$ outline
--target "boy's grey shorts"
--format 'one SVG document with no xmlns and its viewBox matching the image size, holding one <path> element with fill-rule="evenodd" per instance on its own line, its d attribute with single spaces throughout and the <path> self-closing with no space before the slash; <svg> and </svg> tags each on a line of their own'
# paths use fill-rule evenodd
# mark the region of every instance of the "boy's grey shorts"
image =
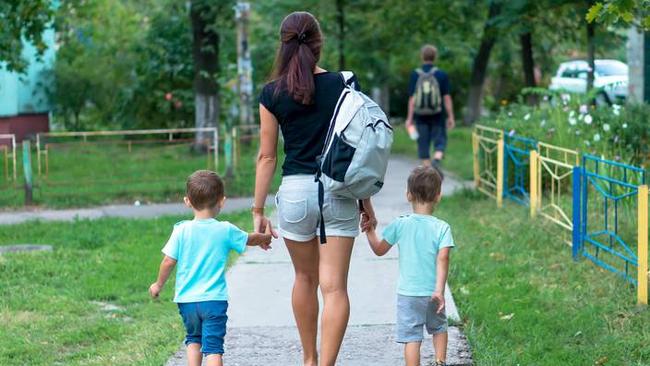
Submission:
<svg viewBox="0 0 650 366">
<path fill-rule="evenodd" d="M 397 318 L 396 341 L 399 343 L 422 342 L 423 338 L 423 326 L 426 326 L 427 332 L 433 335 L 447 331 L 447 320 L 444 308 L 441 313 L 436 313 L 437 308 L 437 304 L 431 301 L 429 296 L 419 297 L 421 296 L 406 296 L 398 294 L 397 303 Z"/>
<path fill-rule="evenodd" d="M 295 241 L 304 242 L 310 241 L 317 236 L 320 220 L 320 212 L 318 204 L 318 183 L 314 181 L 314 175 L 292 175 L 283 177 L 281 185 L 275 198 L 279 219 L 278 228 L 280 233 L 284 238 Z M 330 195 L 326 192 L 324 197 L 323 214 L 327 236 L 357 237 L 359 233 L 359 224 L 360 214 L 356 200 L 344 197 Z"/>
</svg>

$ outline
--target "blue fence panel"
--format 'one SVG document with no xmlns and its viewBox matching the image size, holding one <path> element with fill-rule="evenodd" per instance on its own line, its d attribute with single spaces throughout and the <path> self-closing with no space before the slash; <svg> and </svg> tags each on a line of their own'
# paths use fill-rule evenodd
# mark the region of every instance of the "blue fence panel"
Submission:
<svg viewBox="0 0 650 366">
<path fill-rule="evenodd" d="M 592 155 L 584 154 L 580 171 L 582 186 L 576 193 L 581 194 L 581 214 L 573 221 L 578 220 L 580 231 L 574 239 L 579 242 L 579 248 L 574 248 L 598 265 L 622 276 L 630 282 L 636 284 L 636 270 L 631 270 L 638 265 L 636 251 L 635 236 L 636 220 L 621 220 L 622 216 L 626 214 L 634 216 L 636 209 L 636 200 L 632 198 L 638 194 L 638 186 L 645 183 L 646 173 L 644 169 L 614 161 L 606 160 Z M 602 198 L 602 205 L 597 209 L 587 209 L 590 203 L 597 207 L 599 203 Z M 629 227 L 623 228 L 620 225 L 630 223 Z"/>
<path fill-rule="evenodd" d="M 523 205 L 529 205 L 530 197 L 530 187 L 526 180 L 529 176 L 530 150 L 537 150 L 537 141 L 527 138 L 514 135 L 504 134 L 504 183 L 503 196 L 516 202 Z"/>
</svg>

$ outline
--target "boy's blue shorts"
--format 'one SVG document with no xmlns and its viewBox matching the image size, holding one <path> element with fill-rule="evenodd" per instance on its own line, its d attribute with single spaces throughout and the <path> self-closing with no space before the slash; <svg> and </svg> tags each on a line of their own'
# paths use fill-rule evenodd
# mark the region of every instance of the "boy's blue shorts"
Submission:
<svg viewBox="0 0 650 366">
<path fill-rule="evenodd" d="M 192 343 L 201 344 L 201 352 L 206 355 L 213 354 L 224 354 L 224 338 L 226 334 L 227 311 L 228 305 L 228 301 L 203 301 L 205 302 L 182 303 L 178 303 L 179 311 L 184 323 L 187 333 L 185 341 L 186 346 Z"/>
</svg>

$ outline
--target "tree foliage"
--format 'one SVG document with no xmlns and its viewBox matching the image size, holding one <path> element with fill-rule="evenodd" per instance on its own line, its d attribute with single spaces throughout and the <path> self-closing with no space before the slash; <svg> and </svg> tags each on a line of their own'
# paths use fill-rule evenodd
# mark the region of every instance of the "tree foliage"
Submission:
<svg viewBox="0 0 650 366">
<path fill-rule="evenodd" d="M 27 60 L 22 58 L 23 41 L 32 42 L 41 56 L 47 47 L 42 38 L 43 33 L 52 19 L 53 13 L 50 0 L 34 0 L 26 1 L 10 0 L 8 1 L 0 1 L 0 65 L 4 64 L 8 70 L 22 72 L 27 66 Z"/>
<path fill-rule="evenodd" d="M 428 0 L 344 0 L 339 1 L 307 0 L 251 0 L 250 43 L 254 85 L 258 91 L 268 81 L 279 40 L 279 27 L 283 18 L 292 11 L 309 10 L 319 19 L 325 38 L 320 66 L 336 71 L 343 59 L 346 68 L 357 73 L 364 91 L 381 90 L 390 100 L 390 113 L 403 116 L 406 108 L 406 89 L 410 73 L 419 63 L 419 49 L 425 43 L 434 43 L 439 51 L 437 64 L 449 74 L 458 117 L 464 114 L 477 59 L 485 63 L 484 73 L 475 85 L 480 94 L 483 106 L 479 114 L 498 109 L 501 104 L 518 98 L 523 87 L 535 85 L 546 86 L 561 60 L 587 57 L 586 14 L 589 2 L 582 0 L 489 0 L 445 1 L 433 7 Z M 194 116 L 194 94 L 197 75 L 216 87 L 221 99 L 221 119 L 230 118 L 236 99 L 233 94 L 236 60 L 233 1 L 197 1 L 205 6 L 201 13 L 210 28 L 218 32 L 218 58 L 198 74 L 194 60 L 190 2 L 174 0 L 72 0 L 63 2 L 56 12 L 55 22 L 60 47 L 53 73 L 54 87 L 51 93 L 55 108 L 55 120 L 71 129 L 193 126 Z M 595 34 L 596 56 L 625 59 L 623 38 L 616 32 L 597 25 Z M 481 51 L 486 29 L 493 42 L 490 52 Z M 498 6 L 499 12 L 489 15 L 490 6 Z"/>
<path fill-rule="evenodd" d="M 586 18 L 589 22 L 597 21 L 601 23 L 618 25 L 628 27 L 633 25 L 646 30 L 650 30 L 650 0 L 606 0 L 599 1 L 592 5 L 587 13 Z"/>
</svg>

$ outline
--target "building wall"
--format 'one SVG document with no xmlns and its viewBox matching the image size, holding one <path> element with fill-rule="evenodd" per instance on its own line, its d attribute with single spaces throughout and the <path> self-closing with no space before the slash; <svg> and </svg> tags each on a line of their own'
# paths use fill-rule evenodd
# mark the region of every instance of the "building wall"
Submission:
<svg viewBox="0 0 650 366">
<path fill-rule="evenodd" d="M 27 138 L 32 138 L 39 132 L 49 132 L 49 118 L 47 113 L 38 113 L 36 114 L 23 114 L 18 116 L 6 117 L 0 117 L 0 134 L 15 134 L 17 142 L 21 142 Z M 0 144 L 7 141 L 1 140 Z"/>
<path fill-rule="evenodd" d="M 51 69 L 55 58 L 55 32 L 51 29 L 44 31 L 43 38 L 48 47 L 39 61 L 36 56 L 37 52 L 35 47 L 30 43 L 24 43 L 22 57 L 30 62 L 24 74 L 20 74 L 2 69 L 0 69 L 0 117 L 13 116 L 32 113 L 47 113 L 50 109 L 47 99 L 46 90 L 49 80 L 48 73 Z"/>
</svg>

